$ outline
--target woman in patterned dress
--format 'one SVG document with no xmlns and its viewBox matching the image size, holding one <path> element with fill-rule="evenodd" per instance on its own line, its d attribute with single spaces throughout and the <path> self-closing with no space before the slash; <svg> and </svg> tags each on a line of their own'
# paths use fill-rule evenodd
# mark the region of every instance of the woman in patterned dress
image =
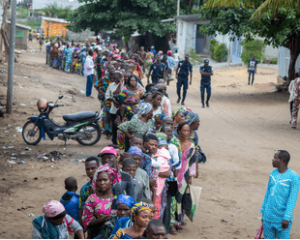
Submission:
<svg viewBox="0 0 300 240">
<path fill-rule="evenodd" d="M 179 193 L 177 197 L 177 210 L 176 208 L 178 218 L 177 220 L 182 223 L 183 221 L 182 210 L 188 210 L 183 201 L 183 197 L 189 184 L 192 184 L 192 177 L 198 177 L 198 163 L 196 160 L 196 154 L 195 156 L 196 149 L 194 144 L 188 140 L 190 133 L 190 127 L 187 122 L 183 122 L 178 125 L 177 130 L 178 135 L 179 133 L 179 140 L 181 144 L 181 167 L 178 172 L 177 180 L 178 182 L 178 189 Z"/>
<path fill-rule="evenodd" d="M 88 230 L 88 238 L 90 239 L 100 235 L 103 235 L 104 238 L 108 238 L 110 234 L 109 232 L 105 236 L 106 231 L 105 227 L 111 225 L 107 223 L 111 220 L 111 219 L 115 212 L 111 210 L 116 208 L 116 202 L 117 196 L 114 196 L 112 189 L 112 185 L 116 183 L 121 181 L 121 176 L 116 169 L 110 167 L 106 164 L 99 167 L 95 173 L 92 182 L 92 186 L 94 194 L 91 194 L 86 201 L 82 217 L 83 224 L 85 229 Z"/>
<path fill-rule="evenodd" d="M 292 113 L 292 120 L 291 122 L 292 128 L 296 128 L 297 124 L 298 113 L 300 102 L 300 78 L 298 78 L 294 80 L 293 93 L 293 101 L 294 101 Z"/>
<path fill-rule="evenodd" d="M 150 128 L 154 128 L 155 124 L 154 125 L 153 114 L 152 106 L 150 103 L 144 102 L 139 104 L 139 117 L 135 118 L 133 118 L 129 121 L 123 123 L 118 126 L 118 129 L 124 132 L 125 136 L 125 151 L 129 150 L 130 145 L 129 140 L 132 138 L 133 134 L 138 134 L 143 136 Z"/>
<path fill-rule="evenodd" d="M 138 103 L 144 94 L 144 91 L 137 86 L 138 80 L 136 76 L 134 75 L 133 75 L 128 78 L 125 88 L 121 91 L 121 93 L 124 97 L 125 95 L 125 100 L 132 102 L 135 106 Z"/>
<path fill-rule="evenodd" d="M 153 57 L 154 57 L 153 53 L 150 52 L 150 50 L 149 48 L 147 54 L 146 52 L 145 65 L 145 75 L 147 76 L 150 70 L 150 67 L 153 62 Z"/>
</svg>

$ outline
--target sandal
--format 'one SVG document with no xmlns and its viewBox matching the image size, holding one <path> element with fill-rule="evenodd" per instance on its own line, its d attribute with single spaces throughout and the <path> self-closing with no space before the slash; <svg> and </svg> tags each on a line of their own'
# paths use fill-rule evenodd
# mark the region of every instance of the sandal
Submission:
<svg viewBox="0 0 300 240">
<path fill-rule="evenodd" d="M 187 224 L 187 222 L 186 221 L 182 221 L 181 224 L 181 226 L 186 226 Z"/>
<path fill-rule="evenodd" d="M 170 228 L 169 233 L 169 234 L 173 235 L 177 235 L 176 227 L 174 225 Z"/>
</svg>

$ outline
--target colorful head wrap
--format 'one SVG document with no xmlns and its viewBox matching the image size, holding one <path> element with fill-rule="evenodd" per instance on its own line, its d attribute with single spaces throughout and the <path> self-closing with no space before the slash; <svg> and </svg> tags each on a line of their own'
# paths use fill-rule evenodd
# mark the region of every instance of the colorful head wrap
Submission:
<svg viewBox="0 0 300 240">
<path fill-rule="evenodd" d="M 63 205 L 58 201 L 54 200 L 50 200 L 47 204 L 43 206 L 42 211 L 45 215 L 47 217 L 52 218 L 57 216 L 63 212 L 65 211 L 65 209 Z"/>
<path fill-rule="evenodd" d="M 128 150 L 127 152 L 131 155 L 138 155 L 142 157 L 143 157 L 143 153 L 141 149 L 135 146 L 131 146 Z"/>
<path fill-rule="evenodd" d="M 118 195 L 116 202 L 116 206 L 118 206 L 120 204 L 125 204 L 129 206 L 129 208 L 133 208 L 132 207 L 134 203 L 134 199 L 131 196 L 123 194 L 119 194 L 121 195 Z"/>
<path fill-rule="evenodd" d="M 172 51 L 170 49 L 168 52 L 167 50 L 167 55 L 171 56 L 172 55 Z"/>
<path fill-rule="evenodd" d="M 139 203 L 135 203 L 131 209 L 131 219 L 132 221 L 134 219 L 134 215 L 135 216 L 140 212 L 146 210 L 152 211 L 152 209 L 148 206 L 150 205 L 144 202 L 137 202 Z"/>
<path fill-rule="evenodd" d="M 99 173 L 106 172 L 111 180 L 114 186 L 117 182 L 121 182 L 121 174 L 114 168 L 109 167 L 109 165 L 107 164 L 104 165 L 99 167 L 96 171 L 92 180 L 92 187 L 94 192 L 96 192 L 96 184 Z"/>
<path fill-rule="evenodd" d="M 113 98 L 113 102 L 118 105 L 124 104 L 125 100 L 125 96 L 120 94 L 116 95 L 114 95 Z"/>
<path fill-rule="evenodd" d="M 141 102 L 139 105 L 137 111 L 138 109 L 138 114 L 143 115 L 147 114 L 148 113 L 152 110 L 152 105 L 150 103 L 146 102 Z"/>
<path fill-rule="evenodd" d="M 154 135 L 158 137 L 156 138 L 162 138 L 167 139 L 168 137 L 165 133 L 161 132 L 157 133 Z"/>
<path fill-rule="evenodd" d="M 118 73 L 122 75 L 120 76 L 123 76 L 123 72 L 119 70 L 116 70 L 115 73 Z"/>
<path fill-rule="evenodd" d="M 171 116 L 173 120 L 174 120 L 178 113 L 183 113 L 184 111 L 180 108 L 176 108 L 178 109 L 173 110 Z"/>
<path fill-rule="evenodd" d="M 153 87 L 150 91 L 150 93 L 154 92 L 158 92 L 160 90 L 156 87 Z"/>
<path fill-rule="evenodd" d="M 185 120 L 189 125 L 190 125 L 195 122 L 199 120 L 199 115 L 197 113 L 191 112 L 184 112 Z"/>
<path fill-rule="evenodd" d="M 168 144 L 165 138 L 159 137 L 158 140 L 158 146 L 167 145 L 168 145 Z"/>
<path fill-rule="evenodd" d="M 154 116 L 155 120 L 161 120 L 166 116 L 163 114 L 157 114 Z"/>
</svg>

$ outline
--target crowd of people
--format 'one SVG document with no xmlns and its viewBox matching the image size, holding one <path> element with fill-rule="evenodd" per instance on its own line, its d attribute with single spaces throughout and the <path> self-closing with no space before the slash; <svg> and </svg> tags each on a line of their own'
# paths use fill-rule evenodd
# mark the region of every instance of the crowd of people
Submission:
<svg viewBox="0 0 300 240">
<path fill-rule="evenodd" d="M 65 178 L 65 187 L 67 191 L 59 201 L 53 200 L 47 203 L 42 210 L 44 214 L 34 219 L 32 238 L 68 238 L 68 233 L 72 228 L 77 238 L 83 238 L 86 232 L 86 237 L 99 239 L 104 238 L 122 239 L 127 238 L 166 238 L 167 234 L 176 235 L 182 231 L 182 226 L 186 225 L 184 218 L 186 212 L 193 212 L 190 193 L 188 189 L 192 182 L 192 178 L 198 177 L 198 163 L 205 162 L 206 157 L 198 144 L 197 130 L 200 124 L 199 116 L 187 107 L 178 108 L 172 111 L 165 82 L 168 78 L 168 70 L 177 64 L 169 51 L 166 58 L 160 52 L 156 53 L 153 47 L 146 52 L 142 47 L 140 52 L 134 53 L 129 58 L 127 54 L 120 51 L 113 46 L 109 49 L 99 52 L 97 45 L 87 43 L 84 50 L 73 49 L 74 44 L 63 44 L 51 41 L 46 47 L 51 46 L 47 52 L 47 59 L 52 67 L 72 73 L 72 66 L 82 62 L 80 74 L 87 76 L 86 96 L 90 97 L 93 88 L 97 91 L 102 117 L 99 123 L 102 131 L 113 142 L 108 146 L 104 147 L 97 157 L 91 156 L 85 160 L 85 171 L 90 180 L 81 189 L 78 195 L 77 190 L 77 180 L 73 177 Z M 144 86 L 141 80 L 144 73 L 149 78 L 152 71 L 152 82 Z M 85 56 L 82 60 L 74 62 L 75 56 Z M 61 52 L 62 62 L 57 55 L 52 55 Z M 161 75 L 157 75 L 157 69 Z"/>
<path fill-rule="evenodd" d="M 176 73 L 178 81 L 177 88 L 178 104 L 181 98 L 180 87 L 184 84 L 183 103 L 186 95 L 188 77 L 190 73 L 190 84 L 192 80 L 192 67 L 186 54 L 184 62 L 174 58 L 170 50 L 166 56 L 152 47 L 146 52 L 143 48 L 130 56 L 113 46 L 104 50 L 95 44 L 88 43 L 81 49 L 73 44 L 65 44 L 50 42 L 47 52 L 47 60 L 51 66 L 69 72 L 81 65 L 78 74 L 83 74 L 87 77 L 86 96 L 91 97 L 92 89 L 97 90 L 102 116 L 100 122 L 101 131 L 113 142 L 102 149 L 98 156 L 91 156 L 85 160 L 85 172 L 90 180 L 77 192 L 77 181 L 73 176 L 65 179 L 66 192 L 59 201 L 51 200 L 42 209 L 43 214 L 33 220 L 32 238 L 69 238 L 69 232 L 75 233 L 75 238 L 116 239 L 148 238 L 155 239 L 167 238 L 167 234 L 176 235 L 183 231 L 182 227 L 186 225 L 186 219 L 195 213 L 190 190 L 194 178 L 198 178 L 198 164 L 206 162 L 206 156 L 199 146 L 197 131 L 200 125 L 199 115 L 185 106 L 172 110 L 165 82 L 171 80 L 170 73 L 173 66 L 178 66 Z M 292 221 L 292 213 L 295 206 L 299 189 L 299 175 L 287 167 L 290 159 L 289 152 L 280 150 L 275 153 L 272 163 L 276 169 L 271 173 L 264 201 L 261 209 L 264 238 L 289 238 Z M 202 76 L 201 85 L 202 107 L 204 107 L 204 90 L 207 89 L 206 107 L 209 107 L 210 89 L 210 82 L 213 72 L 207 61 L 199 70 Z M 148 83 L 145 87 L 141 80 L 145 74 Z M 60 52 L 63 57 L 59 61 L 59 55 L 52 55 Z M 299 103 L 294 99 L 294 105 Z M 148 80 L 152 77 L 152 83 Z"/>
</svg>

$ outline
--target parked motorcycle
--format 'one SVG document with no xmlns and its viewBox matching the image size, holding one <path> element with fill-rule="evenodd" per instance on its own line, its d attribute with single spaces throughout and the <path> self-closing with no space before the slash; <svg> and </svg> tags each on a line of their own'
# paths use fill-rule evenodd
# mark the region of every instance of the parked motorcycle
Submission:
<svg viewBox="0 0 300 240">
<path fill-rule="evenodd" d="M 61 125 L 54 122 L 49 116 L 53 109 L 59 107 L 63 107 L 64 105 L 57 104 L 58 100 L 62 99 L 63 95 L 60 94 L 56 102 L 49 102 L 45 99 L 40 99 L 37 103 L 37 107 L 40 112 L 39 116 L 30 117 L 23 127 L 22 136 L 25 142 L 29 145 L 37 145 L 43 137 L 45 141 L 45 132 L 52 141 L 55 137 L 66 142 L 67 140 L 71 139 L 76 141 L 82 145 L 87 146 L 91 146 L 95 144 L 100 140 L 101 136 L 100 128 L 98 122 L 101 116 L 99 112 L 86 111 L 68 115 L 63 115 L 63 119 L 65 120 L 65 124 Z"/>
</svg>

